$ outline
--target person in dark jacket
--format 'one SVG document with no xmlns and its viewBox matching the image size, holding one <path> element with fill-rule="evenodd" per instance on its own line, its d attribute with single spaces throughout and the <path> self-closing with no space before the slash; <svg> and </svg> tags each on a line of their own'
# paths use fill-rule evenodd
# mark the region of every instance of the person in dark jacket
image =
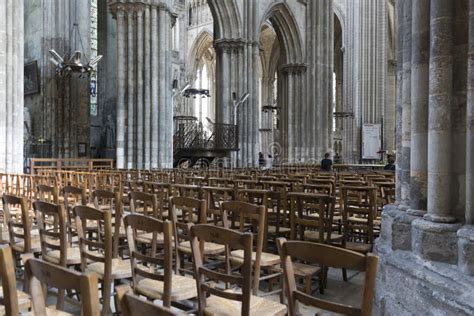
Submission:
<svg viewBox="0 0 474 316">
<path fill-rule="evenodd" d="M 388 156 L 387 160 L 389 164 L 385 165 L 384 170 L 393 171 L 395 171 L 395 158 L 394 160 L 393 156 Z"/>
<path fill-rule="evenodd" d="M 327 153 L 326 152 L 325 157 L 321 162 L 321 170 L 324 171 L 331 171 L 333 163 L 331 159 L 329 159 L 330 155 L 331 154 Z"/>
</svg>

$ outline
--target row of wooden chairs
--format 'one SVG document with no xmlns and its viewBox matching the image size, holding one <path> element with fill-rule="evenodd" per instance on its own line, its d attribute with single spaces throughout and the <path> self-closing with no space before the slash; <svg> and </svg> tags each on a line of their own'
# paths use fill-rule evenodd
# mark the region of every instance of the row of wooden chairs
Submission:
<svg viewBox="0 0 474 316">
<path fill-rule="evenodd" d="M 286 282 L 286 293 L 288 300 L 288 310 L 290 315 L 296 315 L 298 310 L 296 302 L 300 302 L 334 312 L 338 313 L 367 315 L 371 313 L 377 259 L 373 255 L 366 256 L 327 245 L 278 239 L 278 245 Z M 230 314 L 255 315 L 261 313 L 267 315 L 284 315 L 287 311 L 287 306 L 252 295 L 252 263 L 253 249 L 252 234 L 239 232 L 230 229 L 207 224 L 190 226 L 190 238 L 195 275 L 194 294 L 198 297 L 199 315 L 215 315 Z M 366 272 L 362 304 L 360 308 L 351 307 L 310 296 L 298 290 L 294 276 L 294 260 L 320 264 L 327 267 L 347 268 Z M 91 273 L 80 273 L 35 259 L 29 259 L 26 263 L 26 270 L 32 301 L 32 309 L 39 314 L 47 314 L 42 284 L 59 288 L 80 291 L 82 299 L 82 310 L 84 315 L 98 315 L 97 276 Z M 164 247 L 163 256 L 159 256 L 152 251 L 149 256 L 139 253 L 132 245 L 130 258 L 138 263 L 131 269 L 136 270 L 139 263 L 148 262 L 147 266 L 142 265 L 146 270 L 141 273 L 146 277 L 152 276 L 160 280 L 164 292 L 173 293 L 172 286 L 171 258 L 169 254 L 171 241 L 171 224 L 141 215 L 127 215 L 127 231 L 131 238 L 136 230 L 145 230 L 164 234 L 168 249 Z M 234 272 L 227 263 L 226 270 L 215 270 L 205 264 L 206 258 L 203 249 L 206 243 L 219 244 L 226 248 L 226 263 L 230 262 L 229 256 L 233 248 L 243 252 L 239 273 Z M 125 315 L 145 311 L 173 315 L 172 310 L 165 310 L 142 300 L 120 288 L 117 295 L 121 300 L 122 311 Z M 19 312 L 17 294 L 13 273 L 2 273 L 3 301 L 7 312 Z M 3 272 L 12 272 L 12 260 L 10 248 L 2 247 L 0 251 L 0 264 Z M 161 296 L 165 308 L 171 306 L 172 295 Z M 133 286 L 136 294 L 140 294 L 139 282 L 134 279 Z M 98 213 L 108 213 L 97 209 L 94 215 L 91 210 L 90 218 L 98 218 Z M 157 270 L 160 266 L 164 268 L 163 274 L 149 272 Z M 240 305 L 231 304 L 232 301 L 239 301 Z M 108 215 L 102 215 L 105 220 Z"/>
</svg>

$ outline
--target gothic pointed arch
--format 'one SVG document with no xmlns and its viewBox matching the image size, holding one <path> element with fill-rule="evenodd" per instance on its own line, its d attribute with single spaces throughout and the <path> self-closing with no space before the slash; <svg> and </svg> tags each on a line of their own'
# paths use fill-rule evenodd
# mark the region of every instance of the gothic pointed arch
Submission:
<svg viewBox="0 0 474 316">
<path fill-rule="evenodd" d="M 304 57 L 302 41 L 299 29 L 295 17 L 286 3 L 281 2 L 271 6 L 267 11 L 262 21 L 262 25 L 269 20 L 272 24 L 279 40 L 281 47 L 282 64 L 302 64 L 304 60 Z"/>
<path fill-rule="evenodd" d="M 188 80 L 192 80 L 198 69 L 201 65 L 204 58 L 210 61 L 214 61 L 213 37 L 210 31 L 203 29 L 199 34 L 193 44 L 189 54 L 188 61 L 189 65 L 187 74 Z"/>
<path fill-rule="evenodd" d="M 241 38 L 242 23 L 240 14 L 235 0 L 208 0 L 208 4 L 210 8 L 214 21 L 214 39 L 237 39 Z"/>
</svg>

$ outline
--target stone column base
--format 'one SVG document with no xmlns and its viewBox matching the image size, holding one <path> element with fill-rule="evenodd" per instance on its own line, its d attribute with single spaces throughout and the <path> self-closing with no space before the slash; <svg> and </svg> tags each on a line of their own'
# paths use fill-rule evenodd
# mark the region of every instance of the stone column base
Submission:
<svg viewBox="0 0 474 316">
<path fill-rule="evenodd" d="M 414 253 L 426 260 L 446 263 L 451 264 L 457 264 L 458 259 L 457 242 L 457 231 L 463 226 L 459 223 L 451 224 L 430 222 L 423 219 L 418 219 L 412 222 L 412 248 Z"/>
<path fill-rule="evenodd" d="M 470 226 L 465 226 L 460 229 L 457 233 L 458 241 L 458 266 L 461 271 L 466 274 L 474 276 L 474 225 L 468 225 Z"/>
<path fill-rule="evenodd" d="M 395 205 L 389 205 L 385 207 L 382 217 L 382 226 L 380 242 L 387 244 L 392 250 L 411 250 L 412 239 L 411 224 L 414 220 L 419 219 L 419 217 L 411 215 L 405 211 L 406 207 Z"/>
</svg>

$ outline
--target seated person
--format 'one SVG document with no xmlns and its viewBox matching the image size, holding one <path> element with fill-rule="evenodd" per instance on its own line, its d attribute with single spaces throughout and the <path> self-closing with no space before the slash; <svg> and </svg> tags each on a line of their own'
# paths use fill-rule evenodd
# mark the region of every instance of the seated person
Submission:
<svg viewBox="0 0 474 316">
<path fill-rule="evenodd" d="M 387 160 L 388 162 L 388 163 L 384 168 L 384 170 L 393 171 L 395 171 L 395 158 L 394 160 L 393 156 L 388 156 Z"/>
<path fill-rule="evenodd" d="M 331 159 L 329 159 L 330 154 L 326 152 L 325 157 L 321 162 L 321 170 L 324 171 L 331 171 L 333 163 Z"/>
</svg>

